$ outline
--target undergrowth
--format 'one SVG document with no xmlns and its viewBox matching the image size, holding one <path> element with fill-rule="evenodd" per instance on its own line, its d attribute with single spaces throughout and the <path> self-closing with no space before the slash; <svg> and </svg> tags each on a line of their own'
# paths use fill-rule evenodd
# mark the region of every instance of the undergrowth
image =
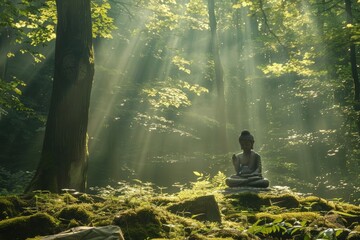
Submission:
<svg viewBox="0 0 360 240">
<path fill-rule="evenodd" d="M 260 193 L 245 192 L 225 194 L 225 175 L 221 172 L 212 177 L 203 173 L 195 172 L 197 180 L 186 185 L 177 185 L 180 191 L 170 194 L 153 184 L 135 179 L 132 183 L 120 182 L 115 186 L 99 187 L 91 188 L 92 194 L 80 193 L 67 188 L 63 194 L 55 194 L 45 191 L 36 191 L 30 196 L 12 196 L 0 197 L 0 209 L 2 213 L 0 221 L 0 229 L 4 227 L 3 223 L 10 219 L 14 220 L 38 214 L 46 214 L 54 217 L 55 227 L 49 233 L 63 231 L 72 227 L 85 225 L 89 226 L 120 225 L 126 239 L 226 239 L 351 239 L 356 234 L 360 213 L 360 207 L 339 200 L 331 201 L 314 196 L 304 196 L 288 190 L 284 191 L 275 189 L 271 191 Z M 209 195 L 213 195 L 221 215 L 221 222 L 199 220 L 198 213 L 169 211 L 170 206 L 193 201 Z M 29 237 L 35 237 L 36 233 L 30 234 Z"/>
</svg>

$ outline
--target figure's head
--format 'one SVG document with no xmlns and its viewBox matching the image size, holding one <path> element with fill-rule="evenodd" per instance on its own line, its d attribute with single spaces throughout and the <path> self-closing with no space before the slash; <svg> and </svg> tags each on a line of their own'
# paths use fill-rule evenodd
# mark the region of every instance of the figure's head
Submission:
<svg viewBox="0 0 360 240">
<path fill-rule="evenodd" d="M 254 138 L 250 133 L 248 130 L 244 130 L 241 133 L 240 137 L 239 135 L 239 142 L 241 146 L 241 149 L 245 150 L 249 150 L 253 149 L 254 142 Z"/>
</svg>

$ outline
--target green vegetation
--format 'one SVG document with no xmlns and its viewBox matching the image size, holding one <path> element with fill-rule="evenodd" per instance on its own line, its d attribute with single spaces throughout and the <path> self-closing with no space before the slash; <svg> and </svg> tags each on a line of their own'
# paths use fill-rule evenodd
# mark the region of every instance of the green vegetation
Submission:
<svg viewBox="0 0 360 240">
<path fill-rule="evenodd" d="M 163 193 L 181 189 L 177 196 L 183 201 L 194 192 L 201 195 L 203 190 L 208 188 L 209 176 L 222 178 L 233 173 L 230 162 L 232 153 L 240 151 L 236 138 L 242 129 L 249 129 L 255 136 L 255 150 L 262 156 L 264 175 L 274 185 L 287 186 L 300 192 L 311 192 L 326 199 L 356 203 L 360 202 L 360 178 L 358 172 L 360 165 L 360 84 L 359 80 L 360 6 L 357 0 L 330 1 L 236 0 L 229 1 L 179 0 L 120 1 L 96 0 L 91 2 L 92 32 L 96 68 L 91 95 L 90 113 L 83 125 L 88 126 L 89 151 L 88 186 L 111 186 L 117 188 L 114 183 L 135 178 L 145 182 L 154 182 L 155 186 L 141 186 L 146 196 L 159 188 Z M 5 0 L 0 5 L 0 195 L 21 194 L 33 175 L 41 155 L 47 117 L 53 87 L 55 62 L 54 58 L 57 18 L 55 1 Z M 331 201 L 311 199 L 297 199 L 290 195 L 276 198 L 251 195 L 244 199 L 234 197 L 227 201 L 261 212 L 263 206 L 279 211 L 284 208 L 303 208 L 309 211 L 334 211 L 350 213 L 343 205 L 335 207 Z M 0 212 L 2 218 L 19 215 L 15 202 L 4 200 L 0 206 L 8 210 Z M 211 28 L 209 18 L 209 2 L 213 2 L 217 36 L 211 41 Z M 52 197 L 50 193 L 38 193 L 33 206 L 39 212 L 49 207 L 38 203 Z M 75 225 L 91 221 L 92 216 L 83 212 L 85 219 L 80 216 L 66 224 Z M 74 91 L 79 99 L 71 100 L 62 116 L 71 118 L 75 114 L 66 114 L 70 106 L 80 103 L 79 91 Z M 193 171 L 203 172 L 189 190 L 186 184 L 194 180 Z M 209 48 L 215 38 L 218 42 L 218 58 Z M 158 203 L 170 204 L 173 198 L 157 196 Z M 58 165 L 77 160 L 72 156 L 57 162 Z M 126 200 L 135 207 L 142 198 L 132 198 Z M 223 83 L 218 81 L 219 65 L 223 68 Z M 84 203 L 97 204 L 94 199 L 83 196 Z M 70 73 L 78 64 L 66 61 Z M 68 195 L 67 205 L 78 201 Z M 125 190 L 127 186 L 121 186 L 121 190 L 114 190 L 114 195 Z M 66 129 L 51 129 L 63 134 Z M 64 177 L 76 175 L 60 172 Z M 216 175 L 218 171 L 224 172 L 223 176 Z M 65 141 L 64 148 L 71 143 Z"/>
<path fill-rule="evenodd" d="M 1 239 L 24 239 L 32 237 L 57 233 L 76 226 L 102 226 L 114 224 L 120 226 L 126 239 L 260 239 L 303 239 L 323 236 L 323 239 L 349 239 L 359 233 L 360 207 L 342 202 L 330 201 L 314 196 L 305 196 L 289 191 L 280 191 L 274 190 L 257 194 L 247 192 L 241 193 L 225 194 L 222 184 L 221 172 L 215 177 L 197 181 L 192 183 L 192 187 L 186 187 L 182 190 L 172 194 L 162 193 L 154 189 L 151 184 L 138 181 L 134 183 L 119 183 L 117 188 L 99 188 L 97 194 L 87 194 L 68 191 L 60 195 L 39 191 L 27 196 L 10 196 L 1 198 L 2 203 L 7 202 L 7 208 L 2 204 L 2 212 L 13 212 L 0 222 Z M 178 211 L 169 210 L 174 206 L 183 206 L 206 196 L 205 202 L 209 202 L 210 197 L 214 197 L 221 214 L 220 222 L 206 218 L 207 214 L 205 209 L 202 214 L 205 218 L 197 218 L 202 213 L 196 212 L 189 208 L 185 211 Z M 332 208 L 327 210 L 311 209 L 312 205 L 320 202 L 326 203 Z M 213 210 L 213 206 L 208 205 L 209 209 Z"/>
</svg>

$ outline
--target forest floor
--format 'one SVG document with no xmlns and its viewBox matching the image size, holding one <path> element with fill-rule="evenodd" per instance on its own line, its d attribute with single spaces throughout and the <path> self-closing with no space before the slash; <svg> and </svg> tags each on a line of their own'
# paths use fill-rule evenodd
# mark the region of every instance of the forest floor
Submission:
<svg viewBox="0 0 360 240">
<path fill-rule="evenodd" d="M 0 240 L 42 239 L 46 235 L 51 235 L 80 226 L 90 226 L 96 228 L 103 226 L 120 226 L 124 238 L 137 240 L 146 239 L 187 239 L 191 240 L 212 239 L 347 239 L 360 239 L 360 207 L 340 200 L 329 200 L 315 196 L 297 193 L 286 187 L 273 187 L 266 191 L 253 191 L 249 188 L 245 191 L 229 190 L 224 185 L 225 176 L 220 173 L 213 178 L 202 176 L 188 187 L 181 186 L 178 192 L 169 194 L 149 183 L 145 183 L 138 180 L 133 183 L 119 183 L 117 187 L 98 188 L 96 194 L 79 193 L 72 190 L 66 190 L 61 194 L 55 194 L 44 191 L 38 191 L 25 196 L 21 195 L 4 196 L 0 197 Z"/>
</svg>

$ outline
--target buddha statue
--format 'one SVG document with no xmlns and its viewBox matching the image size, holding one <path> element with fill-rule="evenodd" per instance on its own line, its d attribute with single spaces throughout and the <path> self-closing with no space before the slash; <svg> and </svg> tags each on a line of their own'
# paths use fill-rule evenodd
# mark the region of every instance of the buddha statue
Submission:
<svg viewBox="0 0 360 240">
<path fill-rule="evenodd" d="M 226 179 L 226 185 L 230 187 L 244 187 L 267 188 L 269 185 L 269 181 L 262 177 L 262 169 L 261 158 L 259 154 L 253 151 L 254 138 L 249 131 L 245 130 L 240 133 L 239 142 L 243 153 L 234 154 L 232 157 L 232 161 L 236 174 Z"/>
</svg>

